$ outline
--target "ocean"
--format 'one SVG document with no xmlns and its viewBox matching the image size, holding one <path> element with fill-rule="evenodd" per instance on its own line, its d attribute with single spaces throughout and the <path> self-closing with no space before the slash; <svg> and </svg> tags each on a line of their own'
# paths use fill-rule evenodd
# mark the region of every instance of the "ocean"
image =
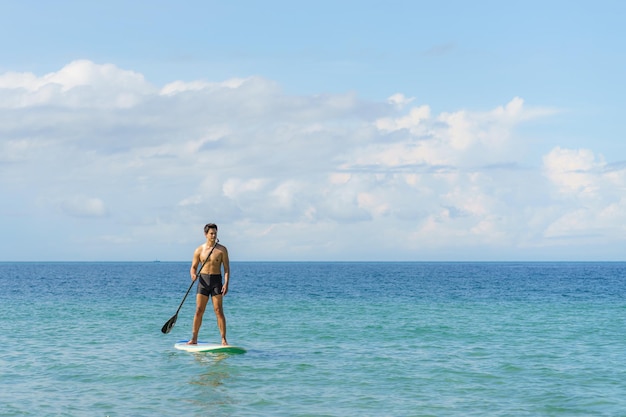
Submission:
<svg viewBox="0 0 626 417">
<path fill-rule="evenodd" d="M 159 329 L 175 312 L 190 282 L 187 262 L 107 263 L 4 263 L 0 263 L 0 416 L 529 416 L 625 416 L 626 408 L 626 263 L 584 263 L 493 263 L 233 262 L 230 291 L 224 300 L 229 342 L 246 348 L 248 353 L 237 355 L 196 354 L 174 350 L 173 343 L 190 337 L 196 289 L 184 303 L 172 332 L 164 336 Z M 199 339 L 218 343 L 219 335 L 212 310 L 207 310 Z"/>
</svg>

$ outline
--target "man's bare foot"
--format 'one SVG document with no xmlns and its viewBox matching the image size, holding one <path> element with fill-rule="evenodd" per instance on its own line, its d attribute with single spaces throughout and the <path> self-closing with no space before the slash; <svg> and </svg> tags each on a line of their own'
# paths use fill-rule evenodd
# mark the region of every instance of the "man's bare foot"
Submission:
<svg viewBox="0 0 626 417">
<path fill-rule="evenodd" d="M 189 345 L 197 345 L 197 340 L 191 339 L 193 340 L 190 340 L 186 343 Z"/>
<path fill-rule="evenodd" d="M 222 346 L 228 346 L 228 343 L 224 337 L 222 340 Z"/>
</svg>

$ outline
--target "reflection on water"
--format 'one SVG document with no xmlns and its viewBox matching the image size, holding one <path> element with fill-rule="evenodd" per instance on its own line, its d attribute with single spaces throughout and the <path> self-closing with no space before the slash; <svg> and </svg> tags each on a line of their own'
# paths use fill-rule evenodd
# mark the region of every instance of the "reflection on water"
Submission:
<svg viewBox="0 0 626 417">
<path fill-rule="evenodd" d="M 205 371 L 189 382 L 192 384 L 203 385 L 215 387 L 221 386 L 224 380 L 230 377 L 227 364 L 223 361 L 229 356 L 226 354 L 215 354 L 199 353 L 195 355 L 195 359 L 205 370 Z"/>
<path fill-rule="evenodd" d="M 206 414 L 218 410 L 224 410 L 224 406 L 234 403 L 232 399 L 228 394 L 228 381 L 232 376 L 232 370 L 227 361 L 229 354 L 194 353 L 195 360 L 200 366 L 201 372 L 190 379 L 189 384 L 195 387 L 198 390 L 196 399 L 192 401 L 195 405 L 200 406 Z"/>
</svg>

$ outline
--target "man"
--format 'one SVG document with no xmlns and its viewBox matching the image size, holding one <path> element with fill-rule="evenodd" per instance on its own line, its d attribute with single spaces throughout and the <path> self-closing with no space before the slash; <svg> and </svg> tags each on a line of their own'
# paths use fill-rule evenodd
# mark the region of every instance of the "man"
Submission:
<svg viewBox="0 0 626 417">
<path fill-rule="evenodd" d="M 218 243 L 217 234 L 217 224 L 209 223 L 204 228 L 206 242 L 198 247 L 194 252 L 190 273 L 192 282 L 199 278 L 196 300 L 196 310 L 193 322 L 192 337 L 187 344 L 197 344 L 199 331 L 201 326 L 203 317 L 209 298 L 211 298 L 221 336 L 221 342 L 224 346 L 228 345 L 226 337 L 226 321 L 223 310 L 223 297 L 228 293 L 229 276 L 230 272 L 228 252 L 226 247 Z M 198 264 L 204 262 L 201 270 L 197 273 Z M 222 285 L 222 265 L 224 273 L 224 282 Z"/>
</svg>

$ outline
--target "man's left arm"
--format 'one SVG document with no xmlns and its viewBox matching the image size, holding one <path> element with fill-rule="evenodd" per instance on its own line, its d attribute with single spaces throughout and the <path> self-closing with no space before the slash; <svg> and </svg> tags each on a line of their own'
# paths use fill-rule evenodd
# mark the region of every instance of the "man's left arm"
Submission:
<svg viewBox="0 0 626 417">
<path fill-rule="evenodd" d="M 224 278 L 224 282 L 222 291 L 222 295 L 226 295 L 228 291 L 229 280 L 230 276 L 230 269 L 228 253 L 227 249 L 224 246 L 223 258 Z"/>
</svg>

